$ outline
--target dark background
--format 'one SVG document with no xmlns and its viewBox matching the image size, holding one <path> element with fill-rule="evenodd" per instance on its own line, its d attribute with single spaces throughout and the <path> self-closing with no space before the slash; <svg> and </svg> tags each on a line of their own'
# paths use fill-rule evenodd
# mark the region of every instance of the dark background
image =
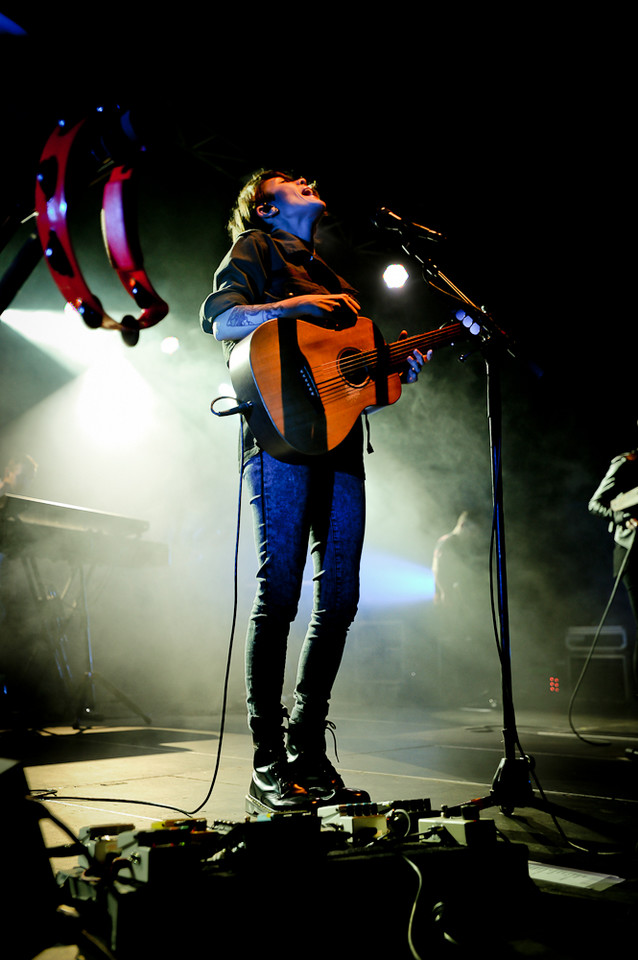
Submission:
<svg viewBox="0 0 638 960">
<path fill-rule="evenodd" d="M 17 15 L 26 36 L 2 39 L 2 214 L 15 220 L 30 214 L 39 155 L 57 120 L 93 116 L 97 105 L 127 107 L 148 149 L 136 159 L 141 243 L 149 276 L 170 307 L 169 316 L 128 349 L 114 332 L 94 331 L 90 336 L 111 342 L 154 392 L 153 426 L 131 448 L 107 449 L 77 433 L 67 403 L 77 404 L 73 386 L 84 372 L 0 323 L 2 386 L 0 450 L 5 461 L 17 450 L 29 452 L 40 464 L 31 495 L 149 519 L 151 537 L 171 545 L 172 567 L 160 573 L 103 572 L 95 597 L 95 630 L 101 659 L 121 682 L 144 677 L 147 697 L 202 704 L 216 701 L 230 621 L 236 486 L 234 421 L 214 422 L 207 409 L 224 374 L 219 348 L 198 329 L 197 312 L 228 244 L 224 219 L 243 179 L 259 166 L 284 167 L 316 180 L 329 208 L 319 236 L 323 255 L 361 290 L 362 312 L 376 321 L 387 339 L 435 328 L 449 319 L 457 305 L 424 282 L 420 269 L 371 220 L 380 205 L 443 232 L 449 240 L 426 254 L 517 343 L 516 354 L 501 363 L 505 505 L 515 671 L 522 693 L 537 691 L 564 655 L 564 631 L 569 624 L 597 624 L 611 587 L 611 547 L 604 524 L 588 516 L 587 503 L 613 455 L 636 445 L 635 357 L 631 248 L 633 212 L 628 137 L 628 97 L 621 24 L 546 21 L 539 13 L 447 17 L 427 10 L 390 24 L 387 12 L 351 11 L 351 21 L 296 8 L 196 13 L 185 4 L 154 19 L 133 7 L 78 17 L 61 6 L 53 14 Z M 451 528 L 460 510 L 471 506 L 489 528 L 491 502 L 485 366 L 480 352 L 460 365 L 457 349 L 440 350 L 418 385 L 372 421 L 373 456 L 368 457 L 370 592 L 362 601 L 363 622 L 399 621 L 405 630 L 405 673 L 420 677 L 431 609 L 424 592 L 406 599 L 385 574 L 385 598 L 374 587 L 376 557 L 382 574 L 405 562 L 418 572 L 429 568 L 435 539 Z M 100 187 L 78 181 L 73 211 L 76 251 L 92 287 L 116 316 L 129 311 L 106 263 L 99 235 Z M 10 309 L 62 311 L 62 300 L 43 263 L 37 265 Z M 385 291 L 379 273 L 395 259 L 407 265 L 411 279 L 403 291 Z M 242 611 L 252 594 L 252 550 L 247 526 L 242 535 Z M 156 350 L 162 336 L 179 336 L 181 348 L 169 361 Z M 0 253 L 4 270 L 24 236 L 24 224 Z M 624 598 L 619 595 L 612 620 L 629 622 Z M 174 671 L 169 683 L 160 664 Z"/>
</svg>

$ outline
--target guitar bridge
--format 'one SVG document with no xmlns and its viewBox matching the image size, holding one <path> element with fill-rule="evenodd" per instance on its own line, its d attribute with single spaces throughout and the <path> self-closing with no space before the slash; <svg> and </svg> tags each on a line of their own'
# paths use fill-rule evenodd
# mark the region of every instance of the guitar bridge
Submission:
<svg viewBox="0 0 638 960">
<path fill-rule="evenodd" d="M 306 364 L 300 367 L 299 372 L 302 384 L 305 388 L 306 393 L 312 404 L 319 412 L 323 412 L 323 407 L 317 386 L 313 377 L 310 369 Z"/>
</svg>

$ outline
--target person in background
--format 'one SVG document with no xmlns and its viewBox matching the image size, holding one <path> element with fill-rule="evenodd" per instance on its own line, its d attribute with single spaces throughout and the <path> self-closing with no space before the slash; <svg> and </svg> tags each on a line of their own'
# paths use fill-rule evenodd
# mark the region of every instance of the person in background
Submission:
<svg viewBox="0 0 638 960">
<path fill-rule="evenodd" d="M 476 707 L 494 707 L 498 703 L 495 691 L 497 677 L 492 667 L 496 668 L 496 660 L 491 658 L 492 621 L 489 603 L 488 548 L 480 524 L 472 511 L 463 510 L 458 516 L 453 528 L 436 541 L 432 562 L 435 587 L 434 601 L 439 639 L 439 658 L 442 687 L 456 698 L 468 699 Z"/>
<path fill-rule="evenodd" d="M 612 458 L 606 473 L 588 504 L 589 513 L 608 520 L 608 530 L 613 536 L 614 543 L 612 569 L 614 578 L 621 577 L 629 599 L 635 625 L 638 625 L 638 551 L 634 545 L 638 526 L 638 449 L 634 449 Z M 638 636 L 634 636 L 633 648 L 633 666 L 634 688 L 638 691 Z"/>
<path fill-rule="evenodd" d="M 0 496 L 8 494 L 23 494 L 29 487 L 37 472 L 38 466 L 34 459 L 29 454 L 19 456 L 15 456 L 10 459 L 4 469 L 2 478 L 0 480 Z"/>
</svg>

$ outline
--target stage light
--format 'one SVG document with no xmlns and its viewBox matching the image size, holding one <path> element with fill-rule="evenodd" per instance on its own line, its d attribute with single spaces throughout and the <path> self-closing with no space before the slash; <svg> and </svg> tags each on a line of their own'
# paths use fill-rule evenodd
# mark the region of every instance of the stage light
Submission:
<svg viewBox="0 0 638 960">
<path fill-rule="evenodd" d="M 0 35 L 23 36 L 27 36 L 27 33 L 25 29 L 5 15 L 0 13 Z"/>
<path fill-rule="evenodd" d="M 161 342 L 160 346 L 161 352 L 167 355 L 172 355 L 178 351 L 180 346 L 178 338 L 173 336 L 165 337 Z"/>
<path fill-rule="evenodd" d="M 110 337 L 103 331 L 88 330 L 77 310 L 68 302 L 62 310 L 23 310 L 9 309 L 4 312 L 1 320 L 30 342 L 38 346 L 72 372 L 79 373 L 96 363 L 103 363 L 106 359 L 121 354 L 120 345 L 114 342 L 117 338 Z"/>
<path fill-rule="evenodd" d="M 127 349 L 107 331 L 88 329 L 72 306 L 67 304 L 63 311 L 34 310 L 7 310 L 3 315 L 3 321 L 27 340 L 36 345 L 78 377 L 78 393 L 75 414 L 76 421 L 83 434 L 102 448 L 128 448 L 142 439 L 151 427 L 153 419 L 154 394 L 148 383 L 134 368 L 125 355 Z"/>
<path fill-rule="evenodd" d="M 409 274 L 403 265 L 399 264 L 391 264 L 385 269 L 383 276 L 384 281 L 389 289 L 398 289 L 403 287 L 409 278 Z"/>
</svg>

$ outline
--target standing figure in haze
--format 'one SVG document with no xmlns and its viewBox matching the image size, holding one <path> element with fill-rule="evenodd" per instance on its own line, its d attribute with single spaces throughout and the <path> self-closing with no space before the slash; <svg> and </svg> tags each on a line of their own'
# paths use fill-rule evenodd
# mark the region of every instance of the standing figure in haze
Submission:
<svg viewBox="0 0 638 960">
<path fill-rule="evenodd" d="M 0 497 L 8 495 L 25 495 L 36 475 L 38 468 L 36 461 L 28 454 L 14 456 L 8 461 L 0 478 Z M 4 615 L 4 608 L 1 598 L 1 592 L 4 584 L 0 581 L 0 621 Z M 3 555 L 0 551 L 0 565 L 3 559 Z"/>
<path fill-rule="evenodd" d="M 347 787 L 327 757 L 325 740 L 331 694 L 343 654 L 347 632 L 355 616 L 359 598 L 359 572 L 364 533 L 365 510 L 362 424 L 359 417 L 346 439 L 332 451 L 291 464 L 275 459 L 262 449 L 245 421 L 242 466 L 252 508 L 258 564 L 257 589 L 247 632 L 245 657 L 248 721 L 254 744 L 253 772 L 248 795 L 249 812 L 261 809 L 284 811 L 308 809 L 312 802 L 349 802 L 369 798 L 365 792 Z M 314 250 L 315 231 L 326 208 L 314 185 L 274 169 L 254 173 L 240 192 L 229 223 L 232 246 L 215 273 L 213 291 L 202 304 L 200 319 L 203 331 L 221 341 L 227 361 L 236 344 L 267 320 L 276 319 L 292 324 L 299 319 L 325 327 L 326 333 L 355 324 L 359 313 L 358 293 L 329 267 Z M 308 549 L 313 559 L 313 610 L 297 666 L 294 707 L 285 730 L 286 711 L 282 704 L 288 635 L 297 612 Z M 402 378 L 408 383 L 415 382 L 425 358 L 416 350 L 409 360 Z"/>
<path fill-rule="evenodd" d="M 24 494 L 29 487 L 37 472 L 38 466 L 34 459 L 29 454 L 19 456 L 15 456 L 10 459 L 6 465 L 0 480 L 0 496 L 8 494 Z"/>
<path fill-rule="evenodd" d="M 0 542 L 0 621 L 3 637 L 3 648 L 0 652 L 3 661 L 7 656 L 8 638 L 17 623 L 23 619 L 18 608 L 16 580 L 10 569 L 6 571 L 5 556 L 2 552 L 2 546 Z M 0 498 L 9 495 L 25 495 L 36 475 L 38 466 L 34 458 L 27 454 L 15 455 L 7 462 L 0 478 Z M 6 683 L 3 683 L 0 693 L 0 699 L 7 690 Z M 4 673 L 4 663 L 0 662 L 0 672 Z"/>
<path fill-rule="evenodd" d="M 634 546 L 638 524 L 638 448 L 613 457 L 604 477 L 589 502 L 588 508 L 590 513 L 608 519 L 608 531 L 613 535 L 614 544 L 612 570 L 614 579 L 621 575 L 630 602 L 635 624 L 638 624 L 638 549 Z M 634 688 L 638 691 L 638 634 L 634 639 L 633 662 Z"/>
<path fill-rule="evenodd" d="M 480 527 L 472 513 L 466 510 L 460 513 L 452 530 L 439 538 L 435 544 L 432 565 L 435 584 L 434 603 L 437 609 L 442 679 L 446 690 L 460 685 L 461 691 L 487 705 L 495 706 L 496 700 L 488 691 L 494 682 L 489 671 L 489 645 L 491 618 L 489 607 L 489 587 L 487 550 L 483 541 Z"/>
</svg>

